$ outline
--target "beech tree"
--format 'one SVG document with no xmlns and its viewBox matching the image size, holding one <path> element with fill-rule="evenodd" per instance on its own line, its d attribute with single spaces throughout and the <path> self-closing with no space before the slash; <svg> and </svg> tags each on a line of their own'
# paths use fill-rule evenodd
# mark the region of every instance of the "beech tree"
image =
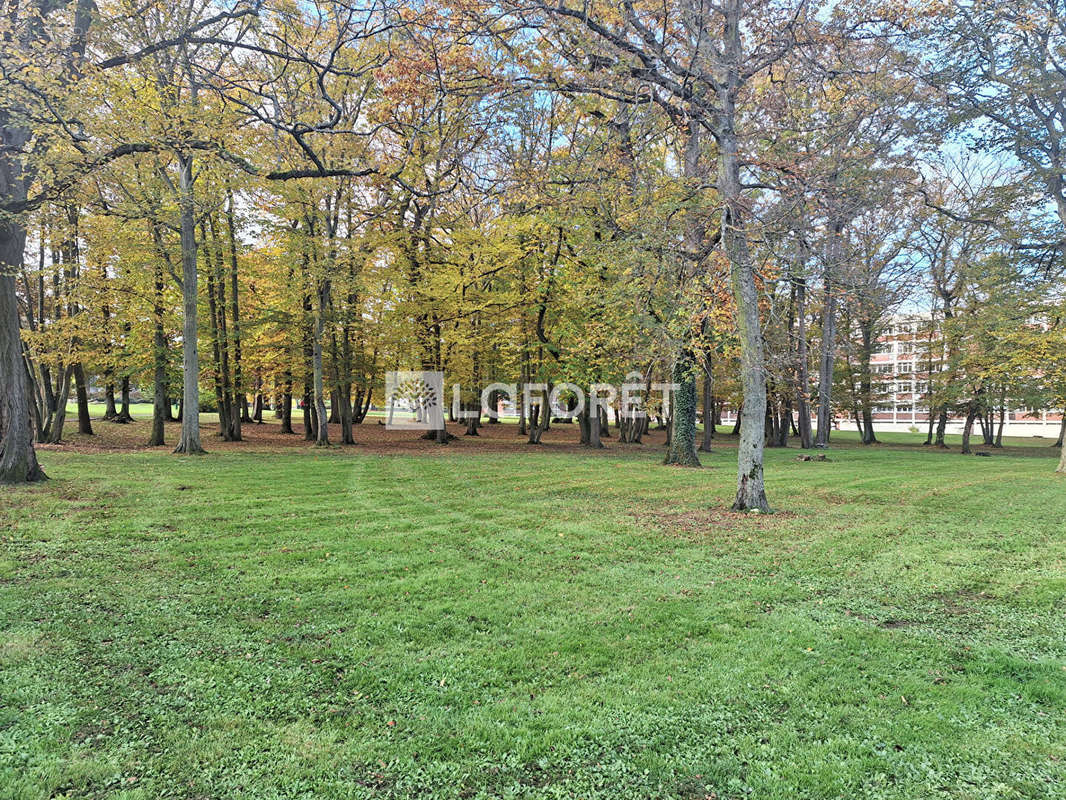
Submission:
<svg viewBox="0 0 1066 800">
<path fill-rule="evenodd" d="M 1066 110 L 1062 100 L 1062 83 L 1066 75 L 1066 14 L 1058 0 L 983 0 L 975 2 L 958 2 L 949 16 L 931 17 L 925 32 L 931 33 L 938 50 L 930 75 L 930 82 L 943 91 L 957 122 L 978 125 L 975 146 L 983 150 L 1008 154 L 1018 161 L 1031 182 L 1042 189 L 1062 224 L 1066 228 Z M 1064 449 L 1059 471 L 1066 469 L 1066 453 Z M 994 225 L 996 220 L 985 218 L 985 224 Z"/>
<path fill-rule="evenodd" d="M 542 36 L 564 44 L 573 61 L 581 61 L 601 90 L 632 97 L 643 96 L 669 110 L 679 119 L 690 118 L 714 139 L 716 146 L 715 187 L 721 207 L 722 244 L 728 259 L 741 345 L 741 374 L 745 388 L 739 447 L 736 510 L 769 511 L 763 476 L 764 417 L 766 402 L 766 374 L 755 272 L 748 233 L 751 187 L 745 182 L 745 151 L 750 145 L 753 80 L 769 70 L 797 45 L 798 33 L 809 12 L 808 4 L 748 3 L 732 0 L 717 5 L 685 0 L 675 10 L 677 16 L 662 14 L 659 6 L 633 3 L 619 7 L 589 3 L 578 5 L 539 3 L 515 9 L 515 15 Z"/>
</svg>

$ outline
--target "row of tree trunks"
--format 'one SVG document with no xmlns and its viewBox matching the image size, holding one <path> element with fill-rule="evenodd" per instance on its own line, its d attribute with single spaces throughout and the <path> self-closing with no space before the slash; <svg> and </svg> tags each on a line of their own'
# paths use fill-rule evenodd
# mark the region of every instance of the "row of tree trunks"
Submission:
<svg viewBox="0 0 1066 800">
<path fill-rule="evenodd" d="M 239 307 L 237 297 L 237 263 L 235 250 L 235 235 L 230 230 L 229 241 L 229 261 L 227 265 L 225 247 L 218 230 L 218 225 L 213 215 L 208 218 L 206 227 L 201 226 L 206 266 L 206 285 L 210 317 L 209 323 L 214 359 L 213 369 L 219 421 L 219 433 L 224 441 L 240 441 L 242 437 L 242 421 L 247 415 L 246 402 L 240 380 L 241 371 L 238 328 L 239 324 Z"/>
<path fill-rule="evenodd" d="M 189 455 L 205 453 L 201 441 L 199 423 L 198 287 L 198 243 L 196 237 L 196 210 L 195 205 L 193 159 L 190 154 L 178 152 L 179 183 L 178 201 L 180 216 L 180 232 L 182 267 L 183 325 L 183 385 L 181 434 L 174 452 Z"/>
<path fill-rule="evenodd" d="M 841 219 L 836 219 L 831 222 L 826 258 L 826 268 L 824 274 L 824 295 L 818 393 L 817 426 L 815 447 L 822 448 L 828 447 L 833 418 L 832 391 L 835 361 L 838 291 L 836 285 L 835 268 L 842 260 L 841 252 L 845 222 Z"/>
</svg>

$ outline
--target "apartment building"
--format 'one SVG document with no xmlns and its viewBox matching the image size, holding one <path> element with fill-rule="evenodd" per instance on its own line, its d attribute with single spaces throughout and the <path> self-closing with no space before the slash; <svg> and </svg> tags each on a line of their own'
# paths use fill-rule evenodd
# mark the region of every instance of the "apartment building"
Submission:
<svg viewBox="0 0 1066 800">
<path fill-rule="evenodd" d="M 893 318 L 878 341 L 878 348 L 870 360 L 876 383 L 877 400 L 872 413 L 876 429 L 892 431 L 910 430 L 914 426 L 924 431 L 928 424 L 929 373 L 937 369 L 944 354 L 938 346 L 939 338 L 929 316 L 908 315 Z M 1063 412 L 1017 408 L 1006 411 L 1003 434 L 1011 436 L 1044 436 L 1057 437 Z M 966 418 L 957 415 L 949 418 L 947 431 L 961 434 Z M 842 426 L 851 420 L 839 419 Z"/>
</svg>

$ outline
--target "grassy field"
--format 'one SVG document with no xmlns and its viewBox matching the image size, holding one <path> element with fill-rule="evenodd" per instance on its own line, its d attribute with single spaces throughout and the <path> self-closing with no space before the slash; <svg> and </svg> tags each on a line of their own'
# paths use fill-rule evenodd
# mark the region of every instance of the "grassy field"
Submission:
<svg viewBox="0 0 1066 800">
<path fill-rule="evenodd" d="M 50 483 L 0 492 L 0 793 L 3 798 L 935 798 L 1066 798 L 1066 477 L 1053 475 L 1054 459 L 1002 455 L 982 459 L 918 449 L 833 449 L 830 462 L 796 462 L 796 450 L 768 453 L 768 487 L 777 515 L 734 515 L 724 509 L 736 477 L 733 450 L 704 456 L 705 470 L 662 468 L 657 447 L 584 456 L 531 450 L 481 454 L 453 446 L 422 455 L 335 449 L 261 453 L 219 452 L 194 460 L 151 451 L 123 454 L 41 453 Z"/>
</svg>

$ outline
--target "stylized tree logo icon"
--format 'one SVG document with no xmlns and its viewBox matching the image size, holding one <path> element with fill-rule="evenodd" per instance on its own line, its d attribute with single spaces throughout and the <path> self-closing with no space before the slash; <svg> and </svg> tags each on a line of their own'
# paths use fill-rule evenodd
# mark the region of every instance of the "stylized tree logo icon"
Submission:
<svg viewBox="0 0 1066 800">
<path fill-rule="evenodd" d="M 387 426 L 409 429 L 415 428 L 427 430 L 441 427 L 444 421 L 441 407 L 443 388 L 443 373 L 430 371 L 398 371 L 386 373 L 386 394 L 388 406 Z M 413 415 L 413 419 L 404 413 Z"/>
</svg>

